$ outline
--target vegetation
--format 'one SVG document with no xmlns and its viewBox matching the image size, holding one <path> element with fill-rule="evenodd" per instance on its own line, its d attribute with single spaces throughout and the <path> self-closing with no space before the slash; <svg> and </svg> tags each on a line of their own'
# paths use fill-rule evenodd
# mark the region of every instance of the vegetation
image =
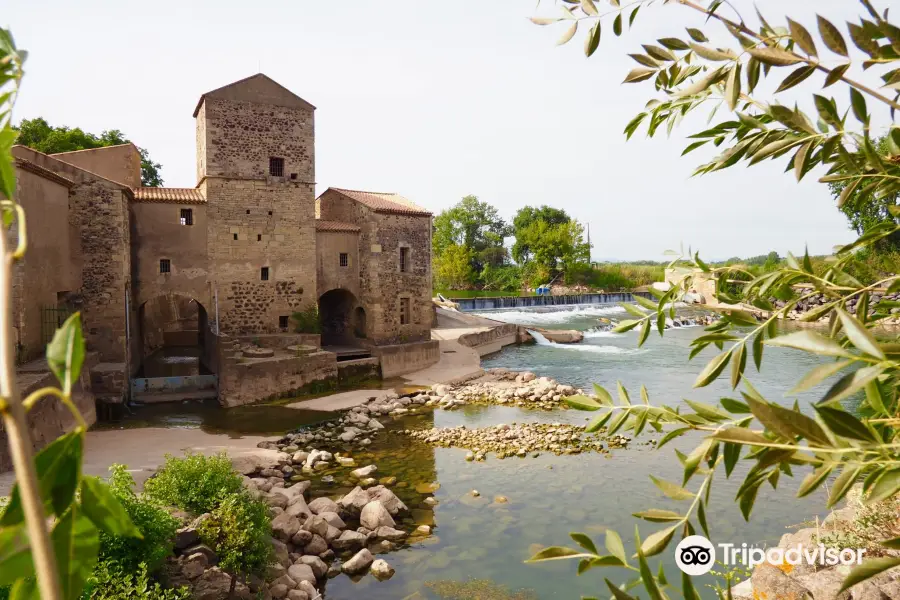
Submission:
<svg viewBox="0 0 900 600">
<path fill-rule="evenodd" d="M 885 221 L 866 228 L 858 240 L 840 248 L 816 270 L 811 258 L 789 256 L 770 272 L 758 275 L 737 266 L 712 266 L 695 254 L 675 253 L 670 266 L 680 275 L 680 284 L 657 294 L 657 302 L 636 297 L 639 307 L 624 305 L 635 318 L 620 323 L 616 331 L 638 330 L 638 345 L 645 344 L 653 327 L 663 336 L 666 317 L 674 314 L 674 305 L 690 289 L 696 268 L 715 280 L 718 300 L 751 307 L 763 316 L 760 322 L 746 310 L 727 310 L 692 343 L 691 357 L 712 346 L 720 351 L 699 371 L 694 387 L 705 387 L 727 372 L 736 397 L 721 398 L 716 405 L 688 400 L 678 408 L 652 404 L 644 386 L 640 391 L 641 403 L 632 404 L 627 389 L 619 383 L 615 395 L 596 385 L 594 395 L 569 398 L 572 407 L 598 412 L 586 430 L 632 431 L 635 439 L 648 428 L 666 432 L 657 444 L 658 449 L 688 432 L 702 432 L 702 442 L 688 454 L 677 453 L 684 470 L 680 483 L 653 477 L 652 482 L 668 497 L 688 504 L 681 512 L 654 508 L 634 514 L 639 520 L 662 525 L 646 536 L 635 527 L 635 554 L 626 551 L 621 536 L 610 529 L 605 536 L 606 555 L 583 532 L 570 535 L 579 548 L 553 547 L 540 551 L 530 561 L 577 559 L 579 574 L 594 568 L 618 568 L 634 576 L 634 580 L 619 587 L 606 578 L 605 584 L 617 600 L 630 600 L 632 587 L 642 584 L 651 600 L 667 599 L 674 589 L 662 564 L 654 570 L 650 560 L 667 549 L 677 533 L 685 538 L 699 529 L 709 538 L 714 525 L 706 517 L 712 482 L 717 473 L 729 478 L 739 460 L 750 464 L 735 498 L 743 517 L 749 520 L 760 488 L 803 472 L 798 496 L 808 496 L 835 475 L 826 503 L 829 507 L 841 502 L 858 481 L 866 507 L 896 498 L 900 490 L 900 429 L 898 425 L 900 356 L 896 342 L 878 340 L 873 332 L 898 303 L 875 299 L 877 290 L 900 291 L 900 275 L 892 274 L 866 285 L 848 273 L 859 251 L 872 252 L 875 245 L 900 231 L 898 224 Z M 685 153 L 710 143 L 722 152 L 696 169 L 696 175 L 781 157 L 798 180 L 817 168 L 824 168 L 823 182 L 846 184 L 837 201 L 842 206 L 852 194 L 861 204 L 895 196 L 900 190 L 900 127 L 891 124 L 884 133 L 888 141 L 880 150 L 872 136 L 877 130 L 869 104 L 873 103 L 892 124 L 900 103 L 877 90 L 900 90 L 900 29 L 865 0 L 859 24 L 849 23 L 850 40 L 863 55 L 864 80 L 846 75 L 859 56 L 850 52 L 843 32 L 825 17 L 817 16 L 818 42 L 805 26 L 788 17 L 786 25 L 774 27 L 759 13 L 757 30 L 730 4 L 715 0 L 707 7 L 685 0 L 676 6 L 698 14 L 698 27 L 687 29 L 688 38 L 663 37 L 632 56 L 641 66 L 628 73 L 625 82 L 652 80 L 658 95 L 624 129 L 628 138 L 644 123 L 652 137 L 664 125 L 670 130 L 692 111 L 711 106 L 733 113 L 692 136 Z M 754 376 L 748 362 L 762 370 L 767 345 L 793 349 L 832 359 L 807 373 L 789 394 L 818 389 L 820 399 L 808 407 L 786 407 L 766 399 L 750 381 Z M 613 18 L 613 33 L 621 35 L 625 19 L 632 24 L 645 2 L 600 13 L 593 0 L 568 0 L 562 17 L 532 19 L 539 25 L 566 22 L 562 44 L 573 38 L 580 26 L 590 25 L 584 48 L 588 57 L 598 50 L 602 18 Z M 849 88 L 849 102 L 818 93 L 809 100 L 817 115 L 754 96 L 761 79 L 779 76 L 777 94 L 819 73 L 827 86 Z M 829 300 L 804 314 L 803 321 L 829 320 L 825 330 L 802 329 L 779 335 L 776 323 L 808 296 L 824 294 Z M 900 564 L 900 556 L 869 559 L 849 572 L 838 593 Z M 702 28 L 720 28 L 735 39 L 734 48 L 714 48 Z M 699 599 L 692 577 L 684 574 L 679 587 L 684 599 Z M 883 531 L 884 538 L 873 541 L 883 549 L 900 549 L 900 537 Z M 850 413 L 841 402 L 859 396 L 859 405 Z M 900 217 L 900 208 L 892 204 L 886 208 L 892 217 Z M 746 276 L 746 283 L 730 285 L 736 273 Z M 716 591 L 723 600 L 731 594 L 719 587 Z M 785 303 L 776 309 L 774 297 Z"/>
<path fill-rule="evenodd" d="M 188 600 L 192 597 L 187 588 L 165 589 L 158 582 L 152 581 L 146 564 L 142 563 L 132 568 L 126 568 L 113 561 L 102 561 L 97 567 L 89 579 L 82 595 L 82 600 Z"/>
<path fill-rule="evenodd" d="M 448 580 L 426 581 L 425 586 L 430 589 L 439 597 L 448 600 L 536 600 L 537 596 L 532 590 L 526 589 L 511 591 L 506 587 L 490 580 L 484 579 L 473 579 L 463 582 Z"/>
<path fill-rule="evenodd" d="M 34 119 L 24 119 L 15 130 L 18 134 L 14 142 L 48 154 L 66 152 L 125 144 L 130 142 L 119 129 L 104 130 L 99 136 L 85 132 L 79 128 L 72 129 L 64 126 L 53 127 L 44 119 L 39 117 Z M 148 151 L 143 148 L 137 147 L 141 157 L 141 171 L 142 187 L 158 187 L 164 184 L 160 173 L 161 165 L 152 161 Z"/>
<path fill-rule="evenodd" d="M 100 561 L 112 561 L 126 571 L 133 571 L 143 564 L 146 569 L 154 572 L 172 552 L 174 536 L 179 523 L 168 512 L 146 498 L 137 496 L 134 491 L 134 480 L 124 465 L 114 464 L 110 469 L 109 485 L 112 493 L 120 502 L 141 534 L 141 538 L 111 535 L 101 532 L 100 537 Z"/>
<path fill-rule="evenodd" d="M 144 485 L 144 495 L 157 503 L 182 509 L 196 515 L 211 512 L 230 496 L 242 490 L 241 476 L 233 470 L 230 460 L 224 453 L 208 456 L 200 454 L 187 453 L 183 459 L 167 455 L 165 464 Z"/>
<path fill-rule="evenodd" d="M 292 313 L 291 320 L 294 325 L 294 331 L 297 333 L 316 334 L 321 333 L 321 325 L 318 308 L 317 304 L 310 304 L 305 310 Z"/>
<path fill-rule="evenodd" d="M 857 548 L 866 550 L 866 555 L 872 557 L 884 556 L 887 549 L 881 544 L 882 540 L 897 538 L 900 534 L 900 497 L 894 496 L 883 501 L 867 504 L 854 489 L 847 494 L 849 507 L 855 510 L 855 517 L 849 521 L 838 519 L 833 524 L 821 525 L 818 540 L 829 548 Z"/>
</svg>

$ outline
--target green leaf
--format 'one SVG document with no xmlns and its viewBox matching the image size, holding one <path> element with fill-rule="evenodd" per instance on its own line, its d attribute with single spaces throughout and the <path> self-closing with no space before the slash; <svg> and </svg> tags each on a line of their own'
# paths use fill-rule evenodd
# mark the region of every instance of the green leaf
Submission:
<svg viewBox="0 0 900 600">
<path fill-rule="evenodd" d="M 640 538 L 636 526 L 635 531 L 635 536 L 638 543 L 638 549 L 639 569 L 642 580 L 651 600 L 666 600 L 658 587 L 656 580 L 651 571 L 644 555 L 641 549 Z"/>
<path fill-rule="evenodd" d="M 817 50 L 813 38 L 807 29 L 803 26 L 789 18 L 787 20 L 791 36 L 800 48 L 809 56 L 817 56 Z"/>
<path fill-rule="evenodd" d="M 873 366 L 862 368 L 847 374 L 841 378 L 830 388 L 819 402 L 819 404 L 833 404 L 843 399 L 851 396 L 876 379 L 885 370 L 879 365 L 873 365 Z"/>
<path fill-rule="evenodd" d="M 882 547 L 893 549 L 900 549 L 900 537 L 888 539 L 878 542 Z"/>
<path fill-rule="evenodd" d="M 707 60 L 720 62 L 721 61 L 731 60 L 735 58 L 735 55 L 729 50 L 725 51 L 711 48 L 697 44 L 691 43 L 689 46 L 697 55 Z"/>
<path fill-rule="evenodd" d="M 884 472 L 880 475 L 871 488 L 865 501 L 868 505 L 883 501 L 895 495 L 900 489 L 900 469 L 895 468 Z"/>
<path fill-rule="evenodd" d="M 685 500 L 694 498 L 694 494 L 691 492 L 676 484 L 650 475 L 650 477 L 654 484 L 668 497 L 677 500 Z"/>
<path fill-rule="evenodd" d="M 760 372 L 763 353 L 764 333 L 761 329 L 754 338 L 752 346 L 754 363 L 758 372 L 759 370 Z"/>
<path fill-rule="evenodd" d="M 853 363 L 851 360 L 843 360 L 839 361 L 823 364 L 808 372 L 788 394 L 797 394 L 808 390 L 817 385 L 826 379 L 832 376 Z"/>
<path fill-rule="evenodd" d="M 840 308 L 836 308 L 835 310 L 840 318 L 846 335 L 852 344 L 858 349 L 863 352 L 879 359 L 883 360 L 885 356 L 875 339 L 866 327 L 861 323 L 857 319 Z"/>
<path fill-rule="evenodd" d="M 598 384 L 594 383 L 593 388 L 597 397 L 598 401 L 603 405 L 608 406 L 612 406 L 613 402 L 612 398 L 608 391 L 603 387 Z"/>
<path fill-rule="evenodd" d="M 778 66 L 787 66 L 799 63 L 801 59 L 791 53 L 784 50 L 779 47 L 761 47 L 757 48 L 749 48 L 746 52 L 765 65 Z"/>
<path fill-rule="evenodd" d="M 734 443 L 725 443 L 723 454 L 726 472 L 726 476 L 730 476 L 731 473 L 739 458 L 740 458 L 741 446 Z"/>
<path fill-rule="evenodd" d="M 617 326 L 613 328 L 612 332 L 617 333 L 621 333 L 629 331 L 637 326 L 641 322 L 637 320 L 624 320 L 619 322 Z"/>
<path fill-rule="evenodd" d="M 762 483 L 761 481 L 747 488 L 740 497 L 739 502 L 739 506 L 745 521 L 749 521 L 749 520 L 758 490 Z"/>
<path fill-rule="evenodd" d="M 598 47 L 601 37 L 601 21 L 597 20 L 591 28 L 588 35 L 585 39 L 584 52 L 586 57 L 591 57 Z"/>
<path fill-rule="evenodd" d="M 746 363 L 745 343 L 735 344 L 733 349 L 734 355 L 731 364 L 731 381 L 732 389 L 734 389 L 738 386 L 744 371 Z"/>
<path fill-rule="evenodd" d="M 109 486 L 94 477 L 84 476 L 81 482 L 81 504 L 85 515 L 100 529 L 110 535 L 132 537 L 142 539 L 143 537 L 140 531 L 134 524 L 122 505 L 110 490 Z"/>
<path fill-rule="evenodd" d="M 824 89 L 832 85 L 841 79 L 851 65 L 850 63 L 844 63 L 846 64 L 839 65 L 831 69 L 826 77 L 823 87 Z"/>
<path fill-rule="evenodd" d="M 763 342 L 767 345 L 790 348 L 801 350 L 819 355 L 830 356 L 845 358 L 857 358 L 853 354 L 831 339 L 811 330 L 802 330 L 777 337 Z"/>
<path fill-rule="evenodd" d="M 617 14 L 613 24 L 613 31 L 616 36 L 620 36 L 622 32 L 622 14 L 621 12 Z"/>
<path fill-rule="evenodd" d="M 731 110 L 735 110 L 740 99 L 741 87 L 741 81 L 740 77 L 741 69 L 741 63 L 736 62 L 730 72 L 726 81 L 725 94 L 725 98 Z"/>
<path fill-rule="evenodd" d="M 738 400 L 731 398 L 720 398 L 720 404 L 732 414 L 748 414 L 751 412 L 748 405 Z"/>
<path fill-rule="evenodd" d="M 827 503 L 827 507 L 831 508 L 843 498 L 851 488 L 861 473 L 863 467 L 846 465 L 841 473 L 834 482 Z"/>
<path fill-rule="evenodd" d="M 888 410 L 884 402 L 882 392 L 877 380 L 873 380 L 866 384 L 865 389 L 866 393 L 866 397 L 870 407 L 879 414 L 889 415 Z"/>
<path fill-rule="evenodd" d="M 781 83 L 774 93 L 778 93 L 789 89 L 797 85 L 809 77 L 816 71 L 816 67 L 809 65 L 803 65 L 791 72 Z"/>
<path fill-rule="evenodd" d="M 869 442 L 877 442 L 872 434 L 866 426 L 854 416 L 840 409 L 833 408 L 826 406 L 815 405 L 814 407 L 827 427 L 837 435 L 848 438 Z"/>
<path fill-rule="evenodd" d="M 612 555 L 620 559 L 623 564 L 627 564 L 627 559 L 625 549 L 621 538 L 616 531 L 607 528 L 605 539 L 605 547 Z"/>
<path fill-rule="evenodd" d="M 564 399 L 567 405 L 575 409 L 585 411 L 595 411 L 601 409 L 602 405 L 592 398 L 585 395 L 576 395 L 567 397 Z"/>
<path fill-rule="evenodd" d="M 775 445 L 776 443 L 755 432 L 743 427 L 730 427 L 714 433 L 711 438 L 721 441 L 744 445 L 760 446 L 762 447 Z"/>
<path fill-rule="evenodd" d="M 578 21 L 573 21 L 571 25 L 567 29 L 557 42 L 557 45 L 563 45 L 570 41 L 574 36 L 576 34 L 578 25 Z"/>
<path fill-rule="evenodd" d="M 599 555 L 599 553 L 596 547 L 590 537 L 583 533 L 579 532 L 571 532 L 569 535 L 578 545 L 592 553 Z"/>
<path fill-rule="evenodd" d="M 82 437 L 79 432 L 73 431 L 56 439 L 38 453 L 35 459 L 40 494 L 45 504 L 45 510 L 61 515 L 71 504 L 77 488 L 82 452 Z M 8 526 L 22 522 L 24 518 L 22 503 L 18 485 L 14 485 L 10 502 L 0 519 L 0 526 Z"/>
<path fill-rule="evenodd" d="M 726 420 L 731 418 L 729 414 L 720 410 L 716 406 L 698 401 L 693 401 L 685 399 L 685 403 L 689 405 L 696 413 L 705 418 L 715 421 Z"/>
<path fill-rule="evenodd" d="M 831 443 L 827 435 L 816 421 L 798 411 L 790 410 L 774 404 L 757 400 L 748 396 L 748 403 L 752 413 L 766 428 L 789 440 L 798 435 L 820 446 L 831 447 Z"/>
<path fill-rule="evenodd" d="M 27 579 L 18 579 L 11 589 L 9 596 L 9 600 L 40 600 L 40 590 L 38 589 L 37 580 L 33 578 Z"/>
<path fill-rule="evenodd" d="M 594 558 L 593 554 L 587 554 L 571 548 L 554 546 L 543 549 L 524 562 L 526 563 L 532 563 L 553 560 L 557 560 L 575 558 Z"/>
<path fill-rule="evenodd" d="M 694 383 L 694 387 L 703 387 L 709 384 L 717 378 L 727 365 L 731 357 L 731 350 L 728 350 L 713 358 L 700 373 Z"/>
<path fill-rule="evenodd" d="M 34 576 L 34 569 L 25 523 L 19 523 L 13 526 L 0 528 L 0 587 L 11 585 L 19 578 L 25 578 Z"/>
<path fill-rule="evenodd" d="M 698 504 L 698 510 L 697 514 L 699 523 L 707 538 L 711 537 L 709 532 L 706 515 L 705 502 L 701 499 Z"/>
<path fill-rule="evenodd" d="M 705 34 L 701 30 L 694 28 L 687 28 L 686 30 L 691 38 L 696 42 L 700 43 L 704 43 L 709 41 Z"/>
<path fill-rule="evenodd" d="M 626 389 L 621 382 L 622 381 L 617 381 L 617 391 L 619 400 L 621 404 L 626 405 L 631 405 L 630 399 L 628 393 Z"/>
<path fill-rule="evenodd" d="M 598 416 L 591 421 L 585 428 L 585 432 L 589 433 L 593 433 L 597 431 L 602 428 L 611 417 L 614 412 L 610 411 L 606 413 Z"/>
<path fill-rule="evenodd" d="M 684 600 L 701 600 L 701 599 L 692 582 L 691 576 L 684 572 L 682 572 L 682 592 Z"/>
<path fill-rule="evenodd" d="M 645 319 L 642 324 L 641 329 L 639 336 L 638 343 L 638 347 L 640 347 L 644 344 L 648 337 L 650 333 L 651 329 L 651 323 L 650 319 Z"/>
<path fill-rule="evenodd" d="M 660 553 L 667 547 L 675 532 L 681 525 L 674 525 L 667 528 L 655 532 L 645 539 L 641 547 L 641 553 L 645 556 L 653 556 Z"/>
<path fill-rule="evenodd" d="M 684 520 L 684 516 L 676 512 L 662 509 L 651 509 L 633 514 L 633 516 L 652 522 L 663 522 L 680 521 Z"/>
<path fill-rule="evenodd" d="M 831 51 L 844 57 L 848 57 L 848 52 L 846 43 L 838 29 L 829 21 L 821 16 L 817 15 L 818 26 L 820 34 L 825 44 Z"/>
<path fill-rule="evenodd" d="M 651 77 L 657 73 L 656 69 L 642 68 L 637 68 L 632 70 L 628 73 L 622 83 L 633 83 L 643 81 Z"/>
<path fill-rule="evenodd" d="M 674 429 L 670 431 L 664 436 L 659 441 L 656 446 L 657 449 L 661 448 L 664 445 L 673 439 L 682 435 L 691 429 L 690 427 L 684 427 L 682 428 Z"/>
<path fill-rule="evenodd" d="M 85 342 L 82 334 L 80 313 L 73 313 L 56 332 L 46 350 L 46 356 L 49 367 L 60 382 L 64 393 L 70 394 L 74 383 L 79 377 L 85 354 Z"/>
<path fill-rule="evenodd" d="M 883 558 L 870 559 L 852 569 L 848 576 L 844 580 L 840 589 L 837 593 L 840 594 L 851 587 L 889 569 L 900 565 L 900 557 L 887 557 Z"/>
<path fill-rule="evenodd" d="M 589 559 L 583 559 L 579 562 L 578 571 L 579 575 L 592 568 L 611 566 L 624 566 L 620 559 L 614 556 L 607 555 Z"/>
<path fill-rule="evenodd" d="M 620 589 L 607 579 L 605 577 L 604 581 L 615 599 L 616 600 L 638 600 L 638 599 L 628 594 Z"/>
<path fill-rule="evenodd" d="M 96 563 L 99 550 L 99 532 L 91 521 L 81 513 L 81 506 L 72 503 L 69 509 L 56 523 L 51 533 L 51 539 L 56 556 L 61 585 L 64 597 L 70 599 L 78 598 L 85 583 L 90 576 Z"/>
</svg>

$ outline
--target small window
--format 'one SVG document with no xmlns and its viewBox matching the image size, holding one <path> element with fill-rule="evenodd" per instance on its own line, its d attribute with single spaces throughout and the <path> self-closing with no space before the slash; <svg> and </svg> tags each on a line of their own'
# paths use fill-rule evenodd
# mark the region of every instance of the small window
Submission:
<svg viewBox="0 0 900 600">
<path fill-rule="evenodd" d="M 289 326 L 289 316 L 285 315 L 281 315 L 283 316 L 279 316 L 279 329 L 284 332 L 286 332 Z"/>
<path fill-rule="evenodd" d="M 180 214 L 180 224 L 182 225 L 189 226 L 193 225 L 193 218 L 192 209 L 181 209 Z"/>
<path fill-rule="evenodd" d="M 239 234 L 235 233 L 233 235 L 233 240 L 237 241 L 238 239 L 238 235 Z"/>
<path fill-rule="evenodd" d="M 284 159 L 280 157 L 270 157 L 269 162 L 269 175 L 277 177 L 284 177 Z"/>
<path fill-rule="evenodd" d="M 342 267 L 347 267 L 349 264 L 349 257 L 348 253 L 340 253 L 339 256 L 339 266 Z"/>
<path fill-rule="evenodd" d="M 262 267 L 261 270 L 261 280 L 264 281 L 268 281 L 269 279 L 269 267 Z"/>
<path fill-rule="evenodd" d="M 407 272 L 409 265 L 409 248 L 400 248 L 400 272 Z"/>
<path fill-rule="evenodd" d="M 268 211 L 268 215 L 271 216 L 272 216 L 273 212 L 272 211 Z"/>
<path fill-rule="evenodd" d="M 262 237 L 262 235 L 260 234 L 257 235 L 257 240 L 258 242 L 261 241 Z"/>
<path fill-rule="evenodd" d="M 250 210 L 248 209 L 246 209 L 246 214 L 250 215 L 248 214 L 250 214 Z"/>
<path fill-rule="evenodd" d="M 160 259 L 159 267 L 159 271 L 161 274 L 170 273 L 171 271 L 171 266 L 170 259 Z"/>
<path fill-rule="evenodd" d="M 410 323 L 410 298 L 400 298 L 400 324 L 405 325 Z"/>
</svg>

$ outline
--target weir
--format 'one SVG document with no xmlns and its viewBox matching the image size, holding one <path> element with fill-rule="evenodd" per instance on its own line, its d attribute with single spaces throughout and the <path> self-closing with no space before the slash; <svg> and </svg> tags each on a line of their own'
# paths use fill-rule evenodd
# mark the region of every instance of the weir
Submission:
<svg viewBox="0 0 900 600">
<path fill-rule="evenodd" d="M 622 292 L 620 293 L 598 293 L 588 294 L 545 296 L 492 297 L 472 298 L 449 298 L 454 302 L 458 304 L 461 311 L 489 310 L 494 309 L 573 305 L 611 304 L 621 302 L 633 302 L 636 295 L 652 298 L 650 292 Z"/>
</svg>

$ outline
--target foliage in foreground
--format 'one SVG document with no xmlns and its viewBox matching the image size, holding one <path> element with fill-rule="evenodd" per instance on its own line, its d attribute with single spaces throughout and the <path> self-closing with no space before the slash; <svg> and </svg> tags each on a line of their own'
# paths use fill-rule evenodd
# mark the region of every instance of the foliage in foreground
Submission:
<svg viewBox="0 0 900 600">
<path fill-rule="evenodd" d="M 318 307 L 316 304 L 311 304 L 305 310 L 294 312 L 291 316 L 295 333 L 317 334 L 321 332 L 321 325 Z"/>
<path fill-rule="evenodd" d="M 842 500 L 857 481 L 861 483 L 864 502 L 870 506 L 896 497 L 900 489 L 900 444 L 898 382 L 900 375 L 900 343 L 876 339 L 873 331 L 899 304 L 882 299 L 880 293 L 900 292 L 900 276 L 892 274 L 866 286 L 847 272 L 856 252 L 898 233 L 900 226 L 886 220 L 866 230 L 857 241 L 838 249 L 817 272 L 808 254 L 800 260 L 791 255 L 773 271 L 757 275 L 737 266 L 709 266 L 698 255 L 677 255 L 670 265 L 680 276 L 680 284 L 657 294 L 657 302 L 636 297 L 639 307 L 625 306 L 635 318 L 619 324 L 618 331 L 638 331 L 638 345 L 645 343 L 654 327 L 663 336 L 666 318 L 674 316 L 675 305 L 691 287 L 696 268 L 715 280 L 717 300 L 739 307 L 721 310 L 721 319 L 692 342 L 691 359 L 710 346 L 720 350 L 699 373 L 694 387 L 705 387 L 722 376 L 729 378 L 736 397 L 722 398 L 716 405 L 687 400 L 685 406 L 652 405 L 645 387 L 640 390 L 641 402 L 633 405 L 627 390 L 619 383 L 615 396 L 597 384 L 594 395 L 569 398 L 571 406 L 600 413 L 586 428 L 592 432 L 606 426 L 608 434 L 631 429 L 635 438 L 649 428 L 664 433 L 657 448 L 692 430 L 704 433 L 703 441 L 688 454 L 677 453 L 685 471 L 680 482 L 651 478 L 664 495 L 687 504 L 682 512 L 651 508 L 634 516 L 662 526 L 644 538 L 635 527 L 636 554 L 627 553 L 618 533 L 607 531 L 604 554 L 585 533 L 570 534 L 580 548 L 551 547 L 539 552 L 530 561 L 578 559 L 580 573 L 599 567 L 623 568 L 636 578 L 622 587 L 604 580 L 616 600 L 631 600 L 630 588 L 642 584 L 651 600 L 667 599 L 674 589 L 661 565 L 653 570 L 649 560 L 665 551 L 676 534 L 686 537 L 699 530 L 712 538 L 706 516 L 714 475 L 731 476 L 738 461 L 752 463 L 735 497 L 744 519 L 749 519 L 759 490 L 766 484 L 776 488 L 781 478 L 805 472 L 798 495 L 806 497 L 835 475 L 827 501 L 829 508 Z M 697 11 L 706 22 L 722 26 L 736 41 L 737 49 L 712 47 L 703 30 L 689 27 L 687 40 L 670 36 L 642 46 L 645 52 L 631 55 L 641 66 L 628 73 L 625 82 L 652 81 L 660 94 L 624 129 L 628 138 L 644 123 L 652 137 L 663 125 L 670 130 L 688 113 L 703 106 L 724 107 L 734 115 L 693 136 L 684 154 L 709 143 L 722 152 L 695 170 L 699 174 L 783 157 L 798 180 L 820 165 L 828 171 L 819 181 L 845 184 L 839 205 L 855 193 L 855 201 L 864 202 L 895 196 L 900 190 L 900 127 L 890 126 L 884 153 L 873 143 L 873 121 L 868 102 L 874 100 L 893 119 L 900 104 L 877 89 L 900 98 L 900 69 L 890 70 L 900 58 L 900 30 L 866 0 L 862 0 L 865 16 L 849 26 L 850 40 L 865 57 L 865 83 L 846 76 L 853 59 L 841 30 L 824 17 L 818 16 L 819 43 L 804 26 L 788 17 L 786 26 L 773 26 L 759 13 L 759 31 L 750 30 L 745 19 L 722 16 L 734 6 L 714 0 L 707 7 L 685 0 L 678 7 Z M 820 399 L 804 411 L 796 402 L 791 409 L 765 399 L 752 384 L 750 364 L 760 371 L 767 345 L 793 349 L 832 359 L 807 373 L 789 393 L 820 390 Z M 560 43 L 569 42 L 583 23 L 592 24 L 584 45 L 589 57 L 599 46 L 602 17 L 612 17 L 614 34 L 622 34 L 624 20 L 631 24 L 647 1 L 625 7 L 612 0 L 613 10 L 601 14 L 593 0 L 566 0 L 562 18 L 533 18 L 535 24 L 569 23 Z M 809 102 L 818 115 L 812 119 L 802 110 L 752 97 L 758 82 L 789 67 L 775 95 L 817 74 L 824 75 L 825 88 L 840 82 L 850 90 L 849 103 L 816 93 Z M 804 322 L 827 320 L 827 328 L 778 334 L 777 322 L 806 297 L 822 293 L 829 301 L 806 312 Z M 850 571 L 838 593 L 900 564 L 900 556 L 870 559 Z M 680 590 L 686 600 L 699 598 L 691 577 L 683 575 Z M 900 549 L 900 537 L 877 540 L 884 549 Z M 842 401 L 861 396 L 854 413 L 844 409 Z M 887 212 L 900 217 L 900 208 L 891 204 Z M 838 64 L 829 64 L 831 55 L 840 56 Z M 746 283 L 730 284 L 740 274 Z"/>
<path fill-rule="evenodd" d="M 82 595 L 82 600 L 189 600 L 192 596 L 187 588 L 169 589 L 163 588 L 159 583 L 152 581 L 146 564 L 140 563 L 132 567 L 124 567 L 114 561 L 102 561 L 97 566 L 93 574 L 89 579 Z"/>
<path fill-rule="evenodd" d="M 155 571 L 172 552 L 173 542 L 179 522 L 165 510 L 146 498 L 138 496 L 134 491 L 134 480 L 124 465 L 114 464 L 110 468 L 109 486 L 114 496 L 118 499 L 141 534 L 142 538 L 111 535 L 101 532 L 100 539 L 100 561 L 113 561 L 126 571 L 132 571 L 142 564 L 151 571 Z"/>
<path fill-rule="evenodd" d="M 211 517 L 202 521 L 199 531 L 202 541 L 215 550 L 219 558 L 219 566 L 227 572 L 240 575 L 263 574 L 272 554 L 271 535 L 271 528 L 266 505 L 261 501 L 251 498 L 245 491 L 228 496 L 211 514 Z"/>
<path fill-rule="evenodd" d="M 144 484 L 144 495 L 161 505 L 170 506 L 185 510 L 196 515 L 211 512 L 230 496 L 242 490 L 241 477 L 233 469 L 230 461 L 225 453 L 207 456 L 201 454 L 187 453 L 183 459 L 166 454 L 166 463 Z"/>
</svg>

